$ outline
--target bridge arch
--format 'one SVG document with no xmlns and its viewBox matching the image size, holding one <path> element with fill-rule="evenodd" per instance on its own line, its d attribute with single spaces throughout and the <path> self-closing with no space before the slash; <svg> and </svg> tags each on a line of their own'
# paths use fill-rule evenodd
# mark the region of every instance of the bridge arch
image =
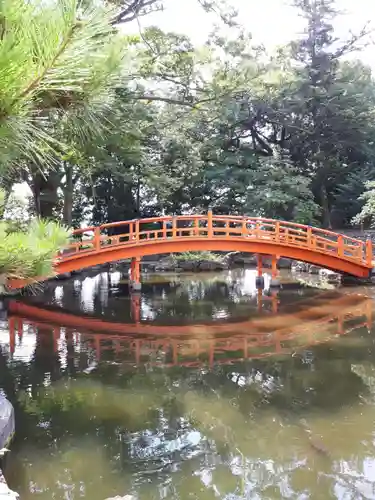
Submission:
<svg viewBox="0 0 375 500">
<path fill-rule="evenodd" d="M 73 234 L 74 239 L 67 248 L 56 257 L 55 270 L 58 274 L 82 269 L 106 263 L 129 258 L 140 258 L 144 256 L 168 253 L 209 250 L 214 251 L 236 251 L 290 258 L 359 277 L 369 277 L 373 267 L 373 254 L 371 241 L 364 241 L 334 232 L 299 224 L 271 219 L 240 216 L 214 215 L 210 211 L 205 215 L 195 215 L 151 218 L 117 222 L 75 230 Z M 14 280 L 8 283 L 13 289 L 27 285 L 26 281 Z"/>
<path fill-rule="evenodd" d="M 360 277 L 368 277 L 370 268 L 362 263 L 341 258 L 336 255 L 322 254 L 309 248 L 294 247 L 265 241 L 237 240 L 221 238 L 206 240 L 190 238 L 187 242 L 184 238 L 180 240 L 168 241 L 156 241 L 152 243 L 142 243 L 134 247 L 122 246 L 110 246 L 94 253 L 79 253 L 63 259 L 57 264 L 56 269 L 59 273 L 63 273 L 107 263 L 131 258 L 170 253 L 179 253 L 187 251 L 224 251 L 229 252 L 234 251 L 264 255 L 275 255 L 316 265 L 326 268 Z"/>
</svg>

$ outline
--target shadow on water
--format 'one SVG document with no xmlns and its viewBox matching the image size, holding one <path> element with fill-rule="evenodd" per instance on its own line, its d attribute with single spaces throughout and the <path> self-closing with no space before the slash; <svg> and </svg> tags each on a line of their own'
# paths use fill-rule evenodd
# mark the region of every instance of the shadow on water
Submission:
<svg viewBox="0 0 375 500">
<path fill-rule="evenodd" d="M 41 296 L 31 297 L 12 310 L 1 328 L 0 383 L 15 406 L 17 427 L 16 439 L 5 470 L 11 487 L 19 491 L 22 499 L 81 499 L 100 500 L 128 493 L 139 499 L 188 499 L 375 498 L 374 404 L 375 400 L 374 329 L 372 322 L 373 299 L 365 297 L 362 290 L 351 289 L 349 294 L 287 287 L 277 294 L 267 290 L 260 296 L 254 285 L 254 273 L 246 271 L 216 275 L 171 276 L 167 282 L 154 276 L 139 296 L 130 297 L 121 275 L 114 273 L 49 285 Z"/>
</svg>

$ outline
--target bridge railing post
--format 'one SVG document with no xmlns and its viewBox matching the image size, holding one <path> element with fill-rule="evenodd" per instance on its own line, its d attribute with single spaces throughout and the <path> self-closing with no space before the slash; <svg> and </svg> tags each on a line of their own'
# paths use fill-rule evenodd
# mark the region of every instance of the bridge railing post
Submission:
<svg viewBox="0 0 375 500">
<path fill-rule="evenodd" d="M 242 223 L 242 235 L 244 238 L 247 234 L 247 222 L 246 218 L 243 218 Z"/>
<path fill-rule="evenodd" d="M 135 225 L 135 240 L 138 242 L 140 238 L 140 225 L 139 220 L 136 220 Z"/>
<path fill-rule="evenodd" d="M 307 244 L 308 248 L 310 248 L 314 246 L 313 243 L 313 236 L 312 229 L 313 228 L 309 227 L 307 229 Z"/>
<path fill-rule="evenodd" d="M 337 242 L 338 244 L 338 255 L 339 257 L 343 257 L 344 255 L 344 239 L 342 235 L 339 235 L 338 238 Z"/>
<path fill-rule="evenodd" d="M 194 220 L 194 232 L 196 237 L 199 237 L 200 235 L 200 221 L 198 217 L 197 216 Z"/>
<path fill-rule="evenodd" d="M 213 236 L 213 215 L 212 210 L 208 210 L 207 216 L 208 236 L 210 238 L 214 237 Z"/>
<path fill-rule="evenodd" d="M 101 246 L 101 242 L 100 227 L 96 227 L 94 230 L 94 236 L 93 240 L 94 248 L 96 251 L 100 250 Z"/>
<path fill-rule="evenodd" d="M 259 222 L 257 221 L 255 225 L 255 235 L 258 240 L 261 236 L 261 226 Z"/>
<path fill-rule="evenodd" d="M 367 239 L 366 242 L 366 264 L 370 267 L 372 267 L 373 257 L 372 239 Z"/>
<path fill-rule="evenodd" d="M 275 239 L 278 243 L 280 240 L 280 222 L 277 221 L 275 224 Z"/>
</svg>

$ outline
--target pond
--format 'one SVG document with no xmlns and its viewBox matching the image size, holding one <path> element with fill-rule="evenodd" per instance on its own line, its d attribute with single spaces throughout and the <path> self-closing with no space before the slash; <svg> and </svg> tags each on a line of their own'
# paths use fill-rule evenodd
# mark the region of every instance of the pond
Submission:
<svg viewBox="0 0 375 500">
<path fill-rule="evenodd" d="M 1 322 L 0 382 L 16 410 L 16 437 L 4 467 L 9 486 L 20 493 L 21 500 L 104 500 L 112 497 L 130 495 L 139 500 L 184 499 L 375 499 L 375 326 L 372 322 L 373 309 L 372 288 L 327 290 L 298 287 L 288 274 L 283 279 L 284 287 L 277 292 L 266 289 L 262 293 L 255 289 L 255 272 L 247 269 L 213 274 L 148 276 L 140 295 L 129 296 L 126 279 L 119 272 L 105 273 L 50 284 L 41 292 L 22 301 L 10 300 L 8 317 Z"/>
</svg>

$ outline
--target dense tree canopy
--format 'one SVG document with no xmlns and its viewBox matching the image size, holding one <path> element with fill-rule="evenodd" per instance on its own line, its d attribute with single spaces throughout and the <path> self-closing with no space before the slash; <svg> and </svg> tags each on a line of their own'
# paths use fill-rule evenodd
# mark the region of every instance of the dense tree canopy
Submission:
<svg viewBox="0 0 375 500">
<path fill-rule="evenodd" d="M 229 5 L 221 1 L 198 1 L 204 10 L 216 13 L 219 21 L 226 24 L 225 37 L 219 27 L 209 36 L 205 45 L 197 48 L 184 34 L 163 32 L 155 26 L 141 30 L 140 18 L 163 8 L 163 2 L 155 0 L 113 0 L 107 3 L 60 0 L 48 5 L 27 4 L 6 0 L 1 7 L 4 27 L 0 53 L 2 109 L 0 116 L 0 157 L 3 188 L 9 193 L 14 182 L 27 182 L 33 194 L 30 210 L 39 216 L 61 220 L 69 226 L 92 222 L 97 223 L 155 214 L 202 211 L 210 207 L 219 212 L 259 215 L 337 227 L 348 225 L 364 206 L 366 183 L 374 179 L 374 132 L 375 88 L 371 70 L 361 62 L 359 50 L 367 41 L 366 29 L 343 40 L 337 39 L 333 27 L 336 10 L 334 0 L 295 0 L 295 6 L 305 19 L 305 31 L 299 38 L 271 53 L 255 45 Z M 130 22 L 139 23 L 139 34 L 130 36 Z M 359 58 L 347 57 L 356 51 Z"/>
</svg>

